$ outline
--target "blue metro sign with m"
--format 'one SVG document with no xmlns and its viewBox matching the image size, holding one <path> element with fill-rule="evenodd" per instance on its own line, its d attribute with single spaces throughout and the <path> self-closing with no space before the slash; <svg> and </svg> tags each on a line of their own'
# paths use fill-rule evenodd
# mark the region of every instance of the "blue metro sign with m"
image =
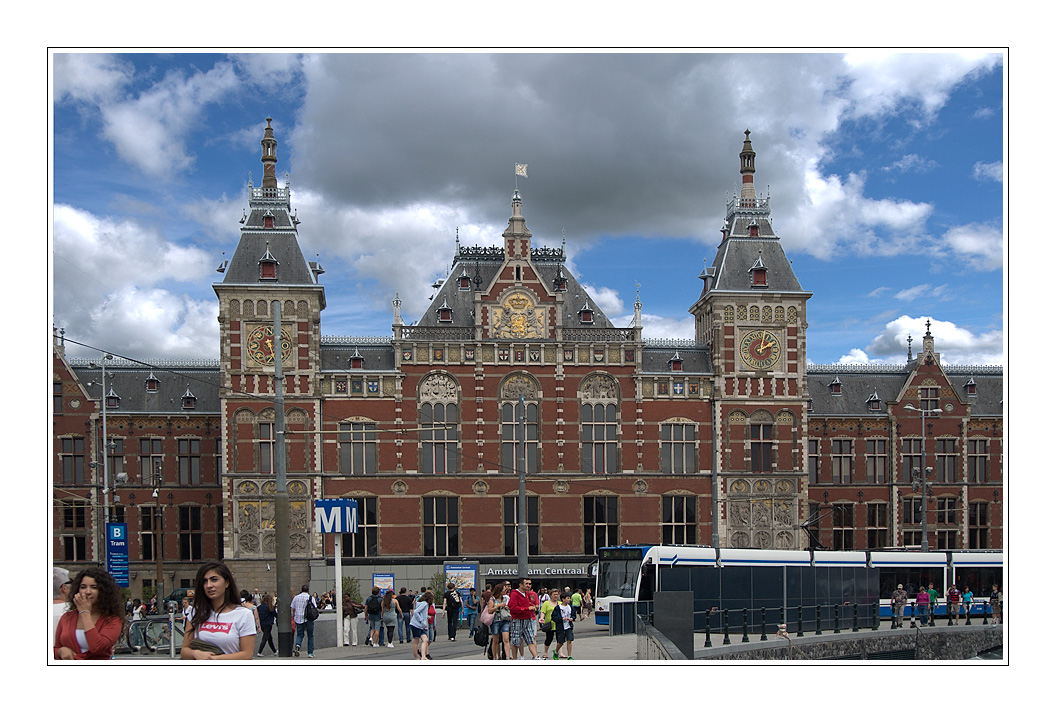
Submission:
<svg viewBox="0 0 1056 713">
<path fill-rule="evenodd" d="M 358 532 L 358 510 L 356 501 L 352 499 L 320 499 L 315 501 L 315 515 L 316 531 L 321 533 Z"/>
</svg>

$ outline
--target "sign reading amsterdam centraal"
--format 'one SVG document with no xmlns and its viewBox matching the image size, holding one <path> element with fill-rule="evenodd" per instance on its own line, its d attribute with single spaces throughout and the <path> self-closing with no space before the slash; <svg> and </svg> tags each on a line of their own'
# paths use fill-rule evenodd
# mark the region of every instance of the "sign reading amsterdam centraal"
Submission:
<svg viewBox="0 0 1056 713">
<path fill-rule="evenodd" d="M 564 576 L 573 575 L 586 576 L 589 565 L 581 565 L 574 564 L 570 565 L 536 566 L 529 566 L 528 572 L 529 576 Z M 516 565 L 509 567 L 481 565 L 481 574 L 486 577 L 505 576 L 517 576 L 518 572 Z"/>
</svg>

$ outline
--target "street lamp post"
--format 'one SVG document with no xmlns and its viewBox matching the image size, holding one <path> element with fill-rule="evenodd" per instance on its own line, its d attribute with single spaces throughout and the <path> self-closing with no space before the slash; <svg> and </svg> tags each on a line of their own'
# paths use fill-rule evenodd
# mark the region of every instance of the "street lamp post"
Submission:
<svg viewBox="0 0 1056 713">
<path fill-rule="evenodd" d="M 906 403 L 905 409 L 921 413 L 921 465 L 919 470 L 920 482 L 920 488 L 922 495 L 921 515 L 922 523 L 922 535 L 921 552 L 928 552 L 927 509 L 928 485 L 925 440 L 926 442 L 925 421 L 926 416 L 938 416 L 943 413 L 941 409 L 922 409 Z"/>
</svg>

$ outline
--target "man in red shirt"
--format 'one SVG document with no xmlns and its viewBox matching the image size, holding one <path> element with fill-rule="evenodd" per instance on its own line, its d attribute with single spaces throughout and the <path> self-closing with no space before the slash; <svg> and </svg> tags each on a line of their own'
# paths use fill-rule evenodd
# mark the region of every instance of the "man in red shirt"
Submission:
<svg viewBox="0 0 1056 713">
<path fill-rule="evenodd" d="M 510 630 L 510 643 L 513 650 L 515 659 L 524 658 L 524 646 L 527 645 L 530 653 L 534 660 L 541 660 L 537 653 L 535 642 L 535 619 L 539 606 L 537 595 L 531 589 L 532 579 L 525 577 L 521 577 L 518 582 L 518 589 L 511 591 L 509 606 L 511 615 Z"/>
</svg>

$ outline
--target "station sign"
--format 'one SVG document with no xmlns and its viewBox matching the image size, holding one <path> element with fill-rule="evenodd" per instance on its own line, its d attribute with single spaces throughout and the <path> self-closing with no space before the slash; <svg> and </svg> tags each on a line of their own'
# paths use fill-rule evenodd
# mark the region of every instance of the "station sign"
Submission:
<svg viewBox="0 0 1056 713">
<path fill-rule="evenodd" d="M 106 527 L 107 538 L 106 543 L 107 571 L 114 579 L 117 585 L 124 588 L 129 587 L 129 567 L 127 537 L 127 523 L 113 523 L 107 522 Z"/>
<path fill-rule="evenodd" d="M 318 499 L 314 501 L 316 531 L 322 533 L 354 533 L 358 531 L 358 507 L 355 499 Z"/>
</svg>

